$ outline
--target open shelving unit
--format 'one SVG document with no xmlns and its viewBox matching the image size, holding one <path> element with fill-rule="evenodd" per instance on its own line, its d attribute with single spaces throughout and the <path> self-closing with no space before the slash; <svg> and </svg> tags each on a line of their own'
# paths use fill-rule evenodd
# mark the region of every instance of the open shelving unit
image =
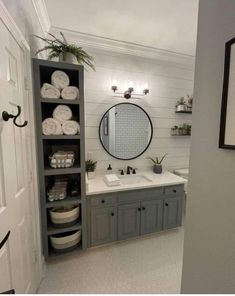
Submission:
<svg viewBox="0 0 235 296">
<path fill-rule="evenodd" d="M 84 112 L 84 70 L 83 66 L 65 63 L 54 62 L 45 60 L 33 59 L 34 91 L 36 126 L 38 163 L 38 171 L 40 191 L 41 228 L 42 232 L 42 239 L 43 253 L 46 259 L 64 253 L 55 253 L 51 246 L 49 236 L 51 235 L 69 232 L 78 230 L 82 230 L 82 240 L 74 250 L 81 251 L 87 249 L 86 226 L 86 213 L 85 182 L 85 135 Z M 42 121 L 46 118 L 52 116 L 53 109 L 60 104 L 66 105 L 70 107 L 80 125 L 80 135 L 51 135 L 47 136 L 42 134 Z M 70 84 L 79 88 L 79 99 L 73 101 L 58 99 L 43 99 L 40 92 L 43 83 L 50 83 L 51 74 L 56 70 L 60 70 L 65 72 L 70 78 Z M 80 181 L 80 193 L 76 196 L 71 196 L 67 195 L 66 199 L 49 202 L 47 198 L 47 192 L 48 184 L 52 181 L 55 176 L 67 177 L 70 181 L 75 179 Z M 78 221 L 74 225 L 69 227 L 57 228 L 53 226 L 50 220 L 49 211 L 50 208 L 65 205 L 79 205 L 80 209 L 80 215 Z M 70 168 L 50 168 L 48 157 L 58 150 L 62 150 L 66 147 L 70 148 L 66 150 L 73 150 L 75 153 L 75 164 Z"/>
</svg>

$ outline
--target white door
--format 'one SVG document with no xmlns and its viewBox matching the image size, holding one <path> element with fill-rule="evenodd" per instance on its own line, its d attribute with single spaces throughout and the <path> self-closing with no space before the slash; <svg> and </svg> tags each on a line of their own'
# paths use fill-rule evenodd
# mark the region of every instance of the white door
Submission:
<svg viewBox="0 0 235 296">
<path fill-rule="evenodd" d="M 12 119 L 5 121 L 2 118 L 2 111 L 6 111 L 13 114 L 17 113 L 17 105 L 21 106 L 22 113 L 17 120 L 18 124 L 24 122 L 24 111 L 26 108 L 26 103 L 24 97 L 24 82 L 23 51 L 0 19 L 0 34 L 1 38 L 0 47 L 0 242 L 10 230 L 10 236 L 0 251 L 0 292 L 15 288 L 15 293 L 24 293 L 35 292 L 35 277 L 35 244 L 32 213 L 32 201 L 33 197 L 29 195 L 29 182 L 28 159 L 27 130 L 29 126 L 21 128 L 14 126 Z"/>
</svg>

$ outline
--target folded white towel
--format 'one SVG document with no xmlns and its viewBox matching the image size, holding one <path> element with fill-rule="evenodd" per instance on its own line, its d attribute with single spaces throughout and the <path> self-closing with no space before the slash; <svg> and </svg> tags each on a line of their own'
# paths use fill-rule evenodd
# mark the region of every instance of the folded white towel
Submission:
<svg viewBox="0 0 235 296">
<path fill-rule="evenodd" d="M 44 83 L 41 89 L 41 94 L 42 98 L 53 99 L 59 99 L 60 97 L 60 91 L 54 86 L 50 84 L 46 83 Z"/>
<path fill-rule="evenodd" d="M 63 134 L 61 125 L 59 121 L 53 118 L 46 118 L 42 123 L 42 131 L 44 135 L 58 135 Z"/>
<path fill-rule="evenodd" d="M 53 85 L 57 88 L 59 89 L 63 89 L 65 87 L 69 85 L 70 81 L 68 76 L 65 72 L 58 70 L 57 70 L 53 72 L 51 77 L 51 81 L 52 85 Z"/>
<path fill-rule="evenodd" d="M 78 122 L 73 120 L 66 120 L 68 121 L 64 121 L 62 125 L 62 129 L 64 134 L 69 135 L 73 135 L 80 134 L 80 126 Z"/>
<path fill-rule="evenodd" d="M 74 100 L 78 98 L 79 91 L 77 87 L 73 86 L 68 86 L 64 88 L 63 89 L 61 93 L 61 97 L 66 100 Z"/>
<path fill-rule="evenodd" d="M 72 117 L 72 112 L 70 108 L 71 107 L 69 107 L 65 105 L 59 105 L 54 109 L 53 114 L 53 118 L 57 119 L 60 123 L 64 123 L 63 122 L 71 119 Z"/>
<path fill-rule="evenodd" d="M 112 174 L 108 174 L 110 175 L 105 175 L 104 178 L 105 183 L 109 186 L 120 186 L 121 182 L 120 184 L 120 179 L 116 176 L 118 175 Z"/>
</svg>

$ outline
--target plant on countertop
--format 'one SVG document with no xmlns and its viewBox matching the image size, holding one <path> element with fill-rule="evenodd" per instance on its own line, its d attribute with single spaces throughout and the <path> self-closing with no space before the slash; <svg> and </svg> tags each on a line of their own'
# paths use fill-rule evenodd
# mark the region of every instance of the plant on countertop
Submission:
<svg viewBox="0 0 235 296">
<path fill-rule="evenodd" d="M 148 157 L 148 159 L 149 159 L 156 165 L 160 165 L 166 156 L 168 154 L 166 153 L 160 160 L 157 156 L 156 159 L 152 158 L 153 157 Z"/>
<path fill-rule="evenodd" d="M 97 166 L 97 161 L 95 161 L 88 159 L 90 160 L 86 160 L 85 165 L 86 163 L 86 172 L 94 172 Z"/>
<path fill-rule="evenodd" d="M 83 47 L 79 47 L 74 44 L 68 44 L 67 41 L 62 32 L 60 32 L 61 36 L 62 36 L 63 40 L 60 40 L 50 33 L 48 33 L 53 39 L 46 38 L 38 36 L 39 35 L 34 35 L 35 37 L 40 39 L 44 41 L 47 45 L 43 48 L 38 50 L 35 54 L 36 55 L 43 51 L 48 50 L 49 50 L 48 60 L 49 59 L 50 60 L 56 57 L 64 56 L 68 53 L 69 53 L 75 56 L 78 63 L 79 64 L 86 65 L 92 69 L 95 70 L 93 57 L 89 55 L 86 51 L 81 48 Z"/>
</svg>

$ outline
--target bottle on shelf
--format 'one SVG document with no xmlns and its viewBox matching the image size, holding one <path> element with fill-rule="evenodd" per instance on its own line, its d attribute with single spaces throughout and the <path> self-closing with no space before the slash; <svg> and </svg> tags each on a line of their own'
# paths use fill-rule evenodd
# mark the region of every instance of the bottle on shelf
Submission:
<svg viewBox="0 0 235 296">
<path fill-rule="evenodd" d="M 106 171 L 106 174 L 112 174 L 113 171 L 112 170 L 111 164 L 110 163 Z"/>
</svg>

